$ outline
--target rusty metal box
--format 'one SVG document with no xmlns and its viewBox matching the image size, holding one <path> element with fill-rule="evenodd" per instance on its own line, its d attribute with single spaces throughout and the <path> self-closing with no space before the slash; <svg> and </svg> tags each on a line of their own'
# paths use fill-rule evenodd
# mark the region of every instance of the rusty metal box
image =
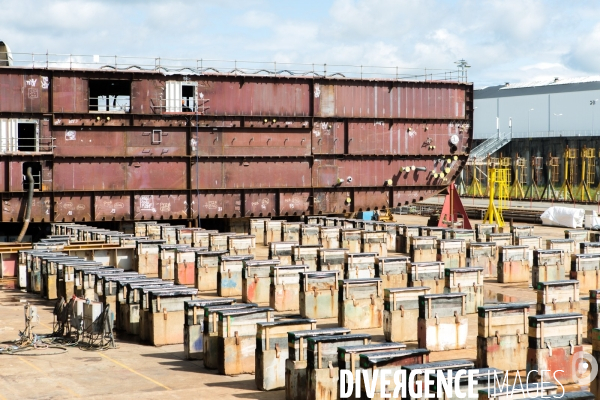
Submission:
<svg viewBox="0 0 600 400">
<path fill-rule="evenodd" d="M 149 319 L 149 323 L 148 327 L 150 330 L 149 340 L 153 345 L 158 346 L 170 344 L 183 344 L 184 340 L 182 326 L 185 320 L 184 303 L 186 301 L 193 300 L 198 290 L 194 288 L 178 288 L 174 287 L 171 289 L 157 290 L 153 290 L 148 293 Z"/>
<path fill-rule="evenodd" d="M 343 370 L 350 370 L 353 376 L 356 376 L 354 372 L 360 368 L 360 355 L 374 355 L 389 354 L 390 352 L 394 352 L 406 349 L 406 345 L 401 343 L 387 342 L 389 343 L 372 343 L 367 345 L 349 346 L 344 345 L 337 348 L 338 367 L 340 371 Z"/>
<path fill-rule="evenodd" d="M 529 322 L 528 318 L 530 310 L 531 304 L 523 303 L 513 303 L 509 304 L 496 304 L 486 305 L 478 308 L 478 336 L 487 338 L 499 336 L 527 334 L 529 329 Z"/>
<path fill-rule="evenodd" d="M 489 242 L 495 242 L 498 247 L 501 248 L 499 247 L 509 246 L 513 244 L 513 242 L 512 235 L 504 233 L 489 233 L 486 237 L 486 241 Z"/>
<path fill-rule="evenodd" d="M 143 300 L 147 295 L 142 292 L 154 289 L 160 289 L 173 286 L 173 282 L 160 281 L 160 282 L 149 280 L 145 282 L 127 282 L 123 291 L 124 300 L 119 307 L 119 316 L 117 319 L 117 323 L 120 329 L 125 331 L 129 334 L 138 335 L 140 334 L 140 310 L 144 307 Z"/>
<path fill-rule="evenodd" d="M 344 279 L 354 279 L 371 278 L 375 277 L 375 260 L 377 256 L 377 253 L 370 252 L 372 253 L 345 253 L 344 270 Z"/>
<path fill-rule="evenodd" d="M 474 229 L 450 229 L 445 232 L 444 239 L 460 239 L 464 240 L 467 244 L 467 249 L 471 243 L 476 241 L 476 233 Z"/>
<path fill-rule="evenodd" d="M 500 369 L 504 371 L 514 371 L 526 369 L 527 363 L 528 342 L 526 333 L 503 335 L 488 337 L 477 336 L 477 359 L 476 363 L 480 368 L 491 367 Z"/>
<path fill-rule="evenodd" d="M 537 295 L 537 314 L 549 314 L 576 313 L 580 312 L 579 293 L 579 282 L 576 280 L 559 280 L 561 281 L 540 282 L 536 285 Z"/>
<path fill-rule="evenodd" d="M 301 316 L 305 318 L 315 318 L 319 319 L 326 318 L 338 318 L 338 289 L 339 271 L 324 271 L 316 272 L 308 271 L 299 273 L 300 279 L 299 307 Z"/>
<path fill-rule="evenodd" d="M 384 290 L 383 328 L 385 340 L 389 342 L 417 341 L 418 337 L 418 326 L 417 322 L 419 315 L 419 296 L 429 294 L 431 288 L 427 287 L 411 287 L 407 288 L 388 288 Z"/>
<path fill-rule="evenodd" d="M 374 369 L 385 369 L 390 371 L 392 376 L 397 370 L 404 368 L 404 366 L 418 364 L 424 364 L 429 362 L 430 351 L 426 349 L 415 349 L 405 349 L 385 352 L 365 353 L 358 354 L 358 366 L 366 373 L 368 377 L 372 379 Z M 388 386 L 388 389 L 393 392 L 395 388 L 394 386 Z"/>
<path fill-rule="evenodd" d="M 248 234 L 255 236 L 256 243 L 264 244 L 265 221 L 270 219 L 266 218 L 251 218 L 249 221 L 249 229 Z"/>
<path fill-rule="evenodd" d="M 321 225 L 322 223 L 321 219 L 324 217 L 312 215 L 308 215 L 304 217 L 307 225 L 308 224 Z"/>
<path fill-rule="evenodd" d="M 598 362 L 600 361 L 600 329 L 594 328 L 591 333 L 592 353 L 593 358 Z M 600 394 L 600 379 L 596 378 L 590 383 L 591 391 L 594 395 L 596 400 Z"/>
<path fill-rule="evenodd" d="M 280 265 L 279 260 L 245 260 L 242 272 L 242 301 L 246 303 L 249 302 L 260 304 L 269 304 L 270 288 L 270 273 L 271 267 Z"/>
<path fill-rule="evenodd" d="M 278 241 L 280 242 L 271 241 L 269 247 L 269 252 L 268 259 L 279 259 L 282 265 L 288 265 L 292 264 L 292 247 L 300 244 L 297 242 L 290 242 L 292 241 L 284 242 Z"/>
<path fill-rule="evenodd" d="M 365 231 L 376 231 L 376 228 L 377 222 L 373 221 L 364 220 L 362 221 L 363 225 L 361 229 Z"/>
<path fill-rule="evenodd" d="M 586 293 L 590 290 L 600 288 L 600 254 L 572 254 L 571 265 L 569 277 L 580 282 L 580 289 L 581 293 Z"/>
<path fill-rule="evenodd" d="M 186 228 L 182 225 L 159 224 L 160 228 L 160 235 L 161 235 L 160 239 L 165 240 L 167 244 L 177 244 L 177 230 L 181 228 Z"/>
<path fill-rule="evenodd" d="M 442 240 L 449 229 L 448 228 L 436 227 L 427 227 L 422 235 L 425 236 L 430 236 L 434 237 L 438 240 Z"/>
<path fill-rule="evenodd" d="M 411 262 L 408 266 L 408 287 L 424 286 L 431 287 L 431 294 L 442 294 L 444 291 L 445 277 L 444 272 L 445 266 L 443 262 Z"/>
<path fill-rule="evenodd" d="M 585 242 L 589 241 L 589 231 L 585 230 L 566 230 L 564 231 L 565 235 L 565 239 L 573 239 L 575 243 L 575 253 L 578 253 L 580 249 L 579 245 L 581 242 Z"/>
<path fill-rule="evenodd" d="M 254 303 L 235 303 L 230 305 L 210 306 L 206 306 L 204 309 L 203 322 L 203 330 L 202 334 L 203 338 L 203 360 L 204 366 L 208 369 L 217 369 L 218 363 L 218 312 L 229 310 L 252 309 L 259 307 Z"/>
<path fill-rule="evenodd" d="M 406 229 L 406 225 L 404 224 L 400 224 L 396 223 L 396 238 L 395 249 L 396 253 L 407 253 L 410 249 L 410 236 L 408 245 L 404 242 L 406 242 L 406 238 L 404 235 L 404 230 Z M 418 234 L 418 228 L 417 230 L 417 236 Z"/>
<path fill-rule="evenodd" d="M 579 243 L 580 254 L 600 254 L 600 243 L 598 242 L 583 242 Z"/>
<path fill-rule="evenodd" d="M 520 225 L 512 225 L 514 226 L 510 226 L 510 232 L 513 236 L 515 239 L 519 237 L 526 236 L 533 236 L 534 234 L 534 226 Z M 514 244 L 517 245 L 516 241 Z"/>
<path fill-rule="evenodd" d="M 339 281 L 338 304 L 339 309 L 338 314 L 338 325 L 352 329 L 359 329 L 378 328 L 382 326 L 383 303 L 383 292 L 381 279 L 376 278 L 370 279 L 348 279 Z"/>
<path fill-rule="evenodd" d="M 231 232 L 218 232 L 209 234 L 209 251 L 223 251 L 228 250 L 228 238 L 231 236 L 235 236 L 238 234 Z"/>
<path fill-rule="evenodd" d="M 529 282 L 530 274 L 529 253 L 532 251 L 525 245 L 518 246 L 506 245 L 501 248 L 499 253 L 498 276 L 498 282 L 502 283 L 525 282 Z"/>
<path fill-rule="evenodd" d="M 317 271 L 318 261 L 318 252 L 322 247 L 319 245 L 298 245 L 292 247 L 292 264 L 299 264 L 308 265 L 310 271 Z"/>
<path fill-rule="evenodd" d="M 300 279 L 299 273 L 308 271 L 308 265 L 281 265 L 279 266 L 271 266 L 270 275 L 270 290 L 269 303 L 271 307 L 277 311 L 290 311 L 299 309 Z"/>
<path fill-rule="evenodd" d="M 300 226 L 300 245 L 320 245 L 320 241 L 319 232 L 320 225 L 312 224 L 304 224 Z"/>
<path fill-rule="evenodd" d="M 497 277 L 498 265 L 498 248 L 495 242 L 471 242 L 467 249 L 467 257 L 469 257 L 471 267 L 480 267 L 484 268 L 484 277 L 488 277 L 493 278 Z"/>
<path fill-rule="evenodd" d="M 263 245 L 267 246 L 272 242 L 277 242 L 281 240 L 282 223 L 285 221 L 277 220 L 265 220 L 264 222 Z"/>
<path fill-rule="evenodd" d="M 291 361 L 302 361 L 306 362 L 307 358 L 307 351 L 308 347 L 307 342 L 308 338 L 312 337 L 332 335 L 345 335 L 351 333 L 350 329 L 344 328 L 337 327 L 333 328 L 318 329 L 288 332 L 288 349 L 289 351 L 288 356 Z"/>
<path fill-rule="evenodd" d="M 546 249 L 554 249 L 559 250 L 557 249 L 563 250 L 564 254 L 564 265 L 565 271 L 569 271 L 570 269 L 571 255 L 576 252 L 575 245 L 575 241 L 572 239 L 546 239 Z"/>
<path fill-rule="evenodd" d="M 202 228 L 181 228 L 177 230 L 176 229 L 177 240 L 177 244 L 184 244 L 190 246 L 194 246 L 194 233 L 200 230 L 202 230 Z"/>
<path fill-rule="evenodd" d="M 136 255 L 135 270 L 139 273 L 144 275 L 157 277 L 159 272 L 159 246 L 167 243 L 163 240 L 140 240 L 136 242 Z"/>
<path fill-rule="evenodd" d="M 361 253 L 361 244 L 362 238 L 361 233 L 364 232 L 359 229 L 353 229 L 344 228 L 340 230 L 340 245 L 344 248 L 348 248 L 350 253 Z"/>
<path fill-rule="evenodd" d="M 589 307 L 587 317 L 587 334 L 586 336 L 589 342 L 592 342 L 592 330 L 600 328 L 600 320 L 599 316 L 600 312 L 600 289 L 594 289 L 589 291 Z"/>
<path fill-rule="evenodd" d="M 337 361 L 337 348 L 344 345 L 348 346 L 365 345 L 369 344 L 370 340 L 370 335 L 364 334 L 350 334 L 342 336 L 339 335 L 333 336 L 308 337 L 307 368 L 308 384 L 306 400 L 334 399 L 338 399 L 339 371 Z"/>
<path fill-rule="evenodd" d="M 219 271 L 220 261 L 220 257 L 228 255 L 228 251 L 218 251 L 214 252 L 208 251 L 198 251 L 195 255 L 195 271 L 194 286 L 200 291 L 217 291 L 217 276 Z"/>
<path fill-rule="evenodd" d="M 288 332 L 298 330 L 311 330 L 316 329 L 316 320 L 312 319 L 298 319 L 294 320 L 282 320 L 271 322 L 259 322 L 257 325 L 256 344 L 255 367 L 255 381 L 258 390 L 272 390 L 285 388 L 286 378 L 286 362 L 288 359 L 289 350 L 288 343 Z"/>
<path fill-rule="evenodd" d="M 204 300 L 193 300 L 184 302 L 184 311 L 185 315 L 184 324 L 184 355 L 186 359 L 203 359 L 203 328 L 204 308 L 208 306 L 223 305 L 230 305 L 235 303 L 235 299 L 231 298 L 222 298 L 224 299 Z"/>
<path fill-rule="evenodd" d="M 410 238 L 413 236 L 419 236 L 419 226 L 413 226 L 401 225 L 399 224 L 397 228 L 396 247 L 396 252 L 408 254 L 410 251 Z"/>
<path fill-rule="evenodd" d="M 476 241 L 480 242 L 484 242 L 489 240 L 487 240 L 487 235 L 496 232 L 498 228 L 497 224 L 485 224 L 481 223 L 479 224 L 475 224 Z"/>
<path fill-rule="evenodd" d="M 175 284 L 194 286 L 195 282 L 195 261 L 197 249 L 189 247 L 184 248 L 177 248 L 175 251 Z"/>
<path fill-rule="evenodd" d="M 194 232 L 194 247 L 210 248 L 210 235 L 218 233 L 218 231 L 216 230 L 203 230 L 199 231 Z"/>
<path fill-rule="evenodd" d="M 566 313 L 562 314 L 556 314 L 529 316 L 529 349 L 549 349 L 548 345 L 552 348 L 568 347 L 572 345 L 582 345 L 583 321 L 582 323 L 583 316 L 578 313 Z"/>
<path fill-rule="evenodd" d="M 418 337 L 418 346 L 433 351 L 458 350 L 466 348 L 467 344 L 468 326 L 468 320 L 466 316 L 466 294 L 462 293 L 453 293 L 451 294 L 439 294 L 419 295 L 419 302 Z"/>
<path fill-rule="evenodd" d="M 438 240 L 437 249 L 437 261 L 444 262 L 446 268 L 459 268 L 466 267 L 466 242 L 462 239 L 442 239 Z"/>
<path fill-rule="evenodd" d="M 161 239 L 161 226 L 165 224 L 162 224 L 155 223 L 153 224 L 147 224 L 146 227 L 146 234 L 141 236 L 146 236 L 151 240 L 157 240 Z"/>
<path fill-rule="evenodd" d="M 246 255 L 242 256 L 220 256 L 219 264 L 219 270 L 217 276 L 217 294 L 222 297 L 241 296 L 242 294 L 242 272 L 244 261 L 253 260 L 255 256 L 251 255 Z"/>
<path fill-rule="evenodd" d="M 579 380 L 577 373 L 583 360 L 580 353 L 583 352 L 583 346 L 574 342 L 565 346 L 556 347 L 547 342 L 550 347 L 544 348 L 531 348 L 531 340 L 527 355 L 527 368 L 528 376 L 537 381 L 541 380 L 545 382 L 557 382 L 563 385 L 577 384 Z M 554 373 L 559 370 L 563 371 L 560 373 Z"/>
<path fill-rule="evenodd" d="M 432 362 L 421 364 L 411 364 L 403 366 L 406 371 L 407 376 L 415 376 L 414 384 L 421 388 L 422 396 L 431 395 L 432 393 L 433 386 L 427 388 L 424 381 L 426 371 L 430 372 L 432 378 L 437 375 L 438 371 L 444 372 L 449 371 L 457 372 L 459 370 L 471 369 L 474 368 L 474 363 L 470 361 L 462 359 L 452 360 Z M 423 397 L 416 398 L 411 396 L 403 398 L 407 400 L 421 400 Z M 436 379 L 431 379 L 432 386 L 436 381 Z"/>
<path fill-rule="evenodd" d="M 300 236 L 301 226 L 304 224 L 301 222 L 286 222 L 284 221 L 281 226 L 281 241 L 289 241 L 300 242 Z"/>
<path fill-rule="evenodd" d="M 528 246 L 530 250 L 529 255 L 529 261 L 530 265 L 533 265 L 533 251 L 537 249 L 544 249 L 543 238 L 540 236 L 520 236 L 516 237 L 514 241 L 516 245 L 523 245 Z"/>
<path fill-rule="evenodd" d="M 333 226 L 321 226 L 319 229 L 320 244 L 326 249 L 334 249 L 342 247 L 340 244 L 340 228 Z"/>
<path fill-rule="evenodd" d="M 382 279 L 383 288 L 399 288 L 408 286 L 408 265 L 410 262 L 410 258 L 405 256 L 398 256 L 382 257 L 378 256 L 375 260 L 375 276 Z"/>
<path fill-rule="evenodd" d="M 412 236 L 410 239 L 411 243 L 410 248 L 410 255 L 412 262 L 432 262 L 437 261 L 437 241 L 436 237 L 428 236 Z"/>
<path fill-rule="evenodd" d="M 398 227 L 403 225 L 393 222 L 384 222 L 380 224 L 382 225 L 382 229 L 387 235 L 387 251 L 396 251 L 396 240 L 398 233 Z"/>
<path fill-rule="evenodd" d="M 542 383 L 525 383 L 512 386 L 505 386 L 479 390 L 479 400 L 511 400 L 537 398 L 550 398 L 549 395 L 553 395 L 557 393 L 557 385 L 546 381 Z M 560 396 L 552 396 L 552 398 L 563 398 L 567 400 L 569 393 L 564 393 Z M 501 375 L 499 375 L 499 379 L 501 379 Z M 535 397 L 530 396 L 535 395 Z"/>
<path fill-rule="evenodd" d="M 256 239 L 254 235 L 236 235 L 234 236 L 230 236 L 227 238 L 228 242 L 228 250 L 231 255 L 246 255 L 253 254 L 256 247 Z"/>
<path fill-rule="evenodd" d="M 104 308 L 109 308 L 114 317 L 113 327 L 117 327 L 119 322 L 118 318 L 120 308 L 119 303 L 123 301 L 122 295 L 119 299 L 119 291 L 120 287 L 124 287 L 128 282 L 135 282 L 147 278 L 143 275 L 140 275 L 134 272 L 126 272 L 122 274 L 101 275 L 96 278 L 96 292 L 98 295 L 99 299 L 103 304 Z"/>
<path fill-rule="evenodd" d="M 217 369 L 220 374 L 225 375 L 237 375 L 247 373 L 255 373 L 255 354 L 257 343 L 257 324 L 260 322 L 272 322 L 274 319 L 273 309 L 268 307 L 259 307 L 248 309 L 240 309 L 217 311 L 218 323 L 217 354 Z"/>
<path fill-rule="evenodd" d="M 318 249 L 318 271 L 326 271 L 337 270 L 341 273 L 344 271 L 345 255 L 350 251 L 346 248 L 328 249 L 321 248 L 323 249 Z"/>
<path fill-rule="evenodd" d="M 387 232 L 379 231 L 372 232 L 366 231 L 361 231 L 361 248 L 364 253 L 370 252 L 374 252 L 383 257 L 387 256 Z"/>
<path fill-rule="evenodd" d="M 526 369 L 528 341 L 528 318 L 531 304 L 516 304 L 496 304 L 483 306 L 478 308 L 477 365 L 481 367 L 492 367 L 509 371 Z"/>
<path fill-rule="evenodd" d="M 466 268 L 445 269 L 445 293 L 462 293 L 466 294 L 465 305 L 467 314 L 472 314 L 477 313 L 477 308 L 483 305 L 484 301 L 483 268 L 472 267 Z"/>
<path fill-rule="evenodd" d="M 538 282 L 545 282 L 559 280 L 563 280 L 565 277 L 565 271 L 564 267 L 565 263 L 565 255 L 563 250 L 557 249 L 553 250 L 533 250 L 532 283 L 535 288 Z"/>
</svg>

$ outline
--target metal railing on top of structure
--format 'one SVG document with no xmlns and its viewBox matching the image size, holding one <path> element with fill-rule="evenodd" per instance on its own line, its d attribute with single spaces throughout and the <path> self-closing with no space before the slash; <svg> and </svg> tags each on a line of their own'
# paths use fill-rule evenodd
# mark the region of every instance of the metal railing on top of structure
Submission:
<svg viewBox="0 0 600 400">
<path fill-rule="evenodd" d="M 156 71 L 168 74 L 218 74 L 241 75 L 286 76 L 307 76 L 333 78 L 374 79 L 414 80 L 433 81 L 450 81 L 467 82 L 467 74 L 465 69 L 444 69 L 416 68 L 392 66 L 372 66 L 341 64 L 319 64 L 264 62 L 206 59 L 185 59 L 154 57 L 116 56 L 59 54 L 43 53 L 0 53 L 0 55 L 9 57 L 13 67 L 23 67 L 39 69 L 98 69 Z"/>
</svg>

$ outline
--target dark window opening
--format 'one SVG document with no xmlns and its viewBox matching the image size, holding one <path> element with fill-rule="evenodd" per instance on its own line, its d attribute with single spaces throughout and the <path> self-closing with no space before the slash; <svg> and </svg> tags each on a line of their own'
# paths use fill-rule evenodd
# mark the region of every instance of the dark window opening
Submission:
<svg viewBox="0 0 600 400">
<path fill-rule="evenodd" d="M 89 91 L 90 95 L 89 102 L 89 111 L 104 112 L 130 112 L 131 81 L 122 80 L 89 80 Z"/>
<path fill-rule="evenodd" d="M 28 178 L 26 174 L 29 167 L 31 166 L 34 183 L 34 190 L 41 190 L 41 172 L 42 170 L 40 162 L 24 162 L 22 171 L 23 175 L 23 189 L 28 191 L 29 187 L 29 182 Z"/>
<path fill-rule="evenodd" d="M 36 137 L 36 123 L 18 123 L 18 133 L 17 150 L 19 151 L 32 152 L 36 151 L 36 147 L 37 142 Z"/>
<path fill-rule="evenodd" d="M 196 86 L 190 85 L 182 85 L 182 112 L 195 112 L 195 92 Z"/>
</svg>

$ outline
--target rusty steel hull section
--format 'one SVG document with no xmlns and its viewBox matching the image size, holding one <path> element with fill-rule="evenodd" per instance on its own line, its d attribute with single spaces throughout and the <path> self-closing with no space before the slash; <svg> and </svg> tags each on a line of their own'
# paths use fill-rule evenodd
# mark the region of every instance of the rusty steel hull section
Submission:
<svg viewBox="0 0 600 400">
<path fill-rule="evenodd" d="M 472 145 L 473 85 L 446 81 L 361 80 L 345 78 L 202 75 L 167 75 L 150 71 L 38 69 L 0 67 L 0 121 L 37 121 L 36 149 L 9 144 L 0 149 L 0 194 L 3 205 L 0 221 L 15 222 L 23 221 L 27 188 L 23 185 L 23 169 L 26 163 L 39 163 L 40 182 L 32 208 L 33 222 L 83 221 L 116 221 L 154 219 L 228 218 L 351 212 L 406 205 L 426 198 L 446 188 L 463 168 Z M 129 107 L 125 110 L 101 112 L 90 105 L 94 86 L 117 80 L 129 87 Z M 160 105 L 168 98 L 167 87 L 173 83 L 194 85 L 197 110 L 176 112 Z M 447 168 L 446 179 L 435 179 L 432 172 Z"/>
</svg>

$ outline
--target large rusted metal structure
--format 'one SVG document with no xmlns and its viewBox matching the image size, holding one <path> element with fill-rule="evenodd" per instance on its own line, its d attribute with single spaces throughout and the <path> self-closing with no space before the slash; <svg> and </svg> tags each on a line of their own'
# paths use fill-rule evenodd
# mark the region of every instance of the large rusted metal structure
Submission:
<svg viewBox="0 0 600 400">
<path fill-rule="evenodd" d="M 425 199 L 447 187 L 464 167 L 471 146 L 473 86 L 458 79 L 439 79 L 427 74 L 419 78 L 389 77 L 382 79 L 349 78 L 340 74 L 312 73 L 301 75 L 282 72 L 246 73 L 238 69 L 224 73 L 203 66 L 174 72 L 163 67 L 147 68 L 98 67 L 71 63 L 54 63 L 47 54 L 45 62 L 0 66 L 0 170 L 1 222 L 22 222 L 27 202 L 28 181 L 25 176 L 28 166 L 33 169 L 35 191 L 31 211 L 31 222 L 76 221 L 120 221 L 150 219 L 187 219 L 339 213 L 395 207 Z"/>
</svg>

